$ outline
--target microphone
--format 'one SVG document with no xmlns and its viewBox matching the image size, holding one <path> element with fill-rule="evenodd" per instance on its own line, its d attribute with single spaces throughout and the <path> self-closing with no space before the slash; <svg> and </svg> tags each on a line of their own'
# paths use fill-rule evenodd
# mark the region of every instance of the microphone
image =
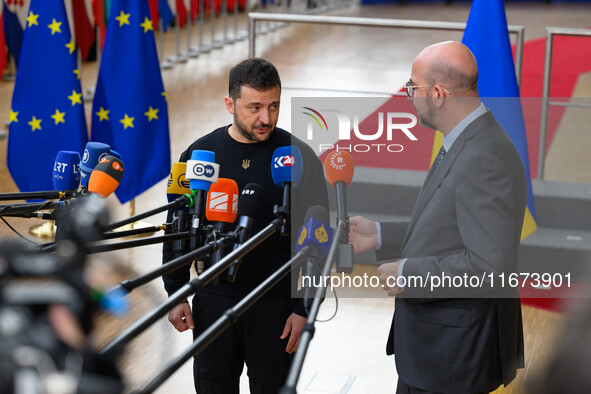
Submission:
<svg viewBox="0 0 591 394">
<path fill-rule="evenodd" d="M 121 154 L 116 151 L 112 149 L 110 149 L 110 151 L 109 155 L 113 156 L 120 160 L 122 160 Z"/>
<path fill-rule="evenodd" d="M 167 184 L 167 199 L 169 203 L 171 203 L 184 194 L 191 194 L 189 181 L 187 181 L 185 177 L 186 167 L 186 162 L 176 162 L 172 165 Z M 188 227 L 188 208 L 185 206 L 181 206 L 176 208 L 175 212 L 173 214 L 173 232 L 176 233 L 187 231 Z M 184 251 L 186 243 L 184 239 L 181 239 L 173 241 L 173 252 L 176 257 L 180 256 Z"/>
<path fill-rule="evenodd" d="M 54 162 L 53 175 L 53 185 L 56 190 L 77 190 L 79 186 L 81 177 L 80 172 L 80 155 L 78 152 L 70 151 L 59 151 Z"/>
<path fill-rule="evenodd" d="M 330 223 L 330 218 L 327 208 L 320 206 L 313 206 L 308 209 L 305 218 L 305 223 L 298 232 L 295 248 L 296 254 L 305 247 L 309 246 L 310 251 L 303 266 L 302 279 L 302 286 L 304 290 L 304 307 L 309 310 L 313 297 L 313 277 L 320 271 L 317 266 L 319 260 L 323 259 L 328 255 L 333 236 L 333 229 L 326 223 Z M 306 287 L 306 279 L 309 285 Z"/>
<path fill-rule="evenodd" d="M 219 166 L 215 161 L 215 153 L 211 151 L 201 150 L 194 150 L 186 166 L 186 179 L 190 181 L 190 186 L 191 190 L 196 191 L 195 203 L 192 208 L 191 213 L 191 228 L 190 249 L 196 249 L 201 242 L 201 226 L 206 198 L 206 193 L 210 188 L 211 184 L 216 183 L 219 175 Z"/>
<path fill-rule="evenodd" d="M 211 186 L 207 196 L 206 213 L 207 220 L 214 223 L 214 229 L 213 234 L 216 241 L 218 234 L 222 235 L 227 232 L 228 223 L 234 223 L 237 217 L 238 195 L 238 185 L 234 180 L 225 178 L 219 178 L 217 182 Z M 223 258 L 226 253 L 226 248 L 219 248 L 212 254 L 211 261 L 211 265 L 215 264 Z M 215 277 L 214 284 L 218 284 L 218 277 Z"/>
<path fill-rule="evenodd" d="M 89 178 L 96 165 L 100 162 L 100 160 L 106 156 L 110 154 L 110 149 L 109 145 L 103 143 L 97 142 L 87 142 L 80 165 L 81 175 L 81 186 L 86 189 L 88 185 Z"/>
<path fill-rule="evenodd" d="M 249 183 L 244 188 L 238 201 L 238 211 L 239 221 L 235 233 L 237 233 L 237 243 L 234 244 L 233 250 L 240 248 L 250 237 L 253 222 L 255 217 L 258 213 L 262 200 L 262 194 L 263 190 L 261 186 L 255 183 Z M 227 277 L 227 281 L 230 283 L 234 283 L 236 279 L 237 271 L 242 259 L 240 258 L 235 260 L 228 270 Z"/>
<path fill-rule="evenodd" d="M 97 164 L 89 176 L 88 187 L 88 191 L 99 195 L 106 198 L 113 193 L 120 183 L 123 175 L 124 165 L 122 161 L 113 156 L 107 155 Z"/>
<path fill-rule="evenodd" d="M 353 269 L 353 246 L 348 242 L 349 225 L 349 221 L 346 197 L 346 187 L 350 184 L 353 177 L 354 169 L 354 164 L 353 159 L 350 154 L 344 151 L 333 151 L 326 156 L 324 163 L 324 167 L 325 175 L 330 185 L 336 189 L 337 205 L 337 224 L 343 223 L 345 227 L 344 229 L 343 236 L 339 241 L 339 245 L 337 261 L 337 272 L 351 273 Z"/>
<path fill-rule="evenodd" d="M 289 236 L 289 223 L 291 220 L 291 186 L 295 187 L 301 179 L 303 168 L 303 161 L 300 149 L 296 146 L 292 145 L 276 148 L 273 154 L 271 166 L 272 177 L 275 184 L 283 188 L 283 198 L 281 207 L 276 205 L 274 208 L 274 213 L 277 217 L 281 217 L 286 221 L 282 226 L 280 235 L 285 236 Z"/>
</svg>

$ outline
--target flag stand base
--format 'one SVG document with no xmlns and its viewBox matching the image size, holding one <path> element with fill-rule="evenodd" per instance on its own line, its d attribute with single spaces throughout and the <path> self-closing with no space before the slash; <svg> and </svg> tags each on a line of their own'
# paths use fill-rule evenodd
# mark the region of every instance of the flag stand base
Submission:
<svg viewBox="0 0 591 394">
<path fill-rule="evenodd" d="M 44 223 L 40 225 L 34 226 L 29 229 L 30 234 L 39 238 L 54 238 L 56 233 L 56 228 L 54 219 Z"/>
</svg>

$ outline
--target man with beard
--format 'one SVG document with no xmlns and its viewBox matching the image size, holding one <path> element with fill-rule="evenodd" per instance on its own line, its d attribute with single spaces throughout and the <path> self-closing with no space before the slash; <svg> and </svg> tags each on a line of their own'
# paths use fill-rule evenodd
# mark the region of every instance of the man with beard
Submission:
<svg viewBox="0 0 591 394">
<path fill-rule="evenodd" d="M 395 296 L 395 311 L 386 349 L 388 354 L 395 354 L 398 379 L 397 393 L 487 393 L 513 380 L 517 368 L 523 367 L 523 337 L 520 301 L 515 289 L 497 289 L 488 281 L 481 287 L 472 287 L 472 281 L 457 288 L 452 286 L 432 291 L 427 278 L 461 278 L 465 276 L 484 278 L 517 272 L 517 258 L 526 202 L 526 179 L 521 159 L 507 134 L 497 122 L 492 114 L 480 101 L 477 88 L 478 70 L 474 56 L 467 47 L 458 42 L 443 42 L 427 47 L 415 59 L 406 91 L 418 114 L 422 125 L 443 132 L 443 146 L 428 173 L 409 221 L 376 223 L 362 217 L 350 218 L 350 239 L 356 252 L 376 249 L 380 260 L 395 260 L 378 267 L 381 282 L 388 295 Z"/>
<path fill-rule="evenodd" d="M 304 171 L 298 185 L 292 192 L 291 210 L 292 228 L 300 228 L 308 208 L 315 205 L 329 206 L 322 165 L 310 147 L 284 130 L 276 127 L 280 105 L 281 83 L 277 70 L 270 62 L 259 58 L 250 58 L 233 67 L 229 74 L 229 95 L 224 99 L 229 113 L 233 116 L 233 123 L 219 128 L 194 142 L 180 157 L 180 162 L 187 162 L 193 150 L 206 150 L 215 152 L 215 158 L 220 167 L 219 177 L 232 179 L 237 182 L 240 191 L 249 183 L 256 183 L 262 187 L 262 203 L 251 230 L 253 235 L 275 219 L 273 207 L 282 204 L 283 189 L 274 184 L 271 172 L 272 157 L 276 148 L 297 145 L 302 154 Z M 285 381 L 307 314 L 300 299 L 291 299 L 291 282 L 289 276 L 273 288 L 247 311 L 227 330 L 195 357 L 194 368 L 195 389 L 199 393 L 233 394 L 239 392 L 239 380 L 245 362 L 247 366 L 251 393 L 277 393 Z M 197 337 L 231 307 L 291 258 L 290 237 L 282 237 L 276 233 L 244 257 L 234 282 L 227 281 L 225 272 L 220 277 L 219 284 L 207 286 L 193 298 L 192 307 L 185 301 L 170 311 L 168 318 L 177 331 L 193 330 L 193 336 Z M 169 295 L 189 281 L 189 267 L 164 275 L 165 288 Z M 171 243 L 164 243 L 163 262 L 169 262 L 173 257 Z M 172 211 L 168 220 L 172 222 Z"/>
</svg>

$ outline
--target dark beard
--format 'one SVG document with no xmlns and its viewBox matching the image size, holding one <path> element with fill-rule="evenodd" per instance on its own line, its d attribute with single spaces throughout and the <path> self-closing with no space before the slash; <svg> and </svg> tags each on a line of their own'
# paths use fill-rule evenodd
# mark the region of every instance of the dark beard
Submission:
<svg viewBox="0 0 591 394">
<path fill-rule="evenodd" d="M 234 123 L 236 127 L 242 136 L 243 136 L 247 139 L 254 142 L 262 142 L 267 140 L 271 135 L 271 133 L 268 134 L 266 139 L 262 141 L 256 138 L 256 134 L 252 131 L 248 131 L 246 127 L 242 124 L 240 120 L 235 113 L 234 116 Z M 270 125 L 261 125 L 265 127 L 270 127 Z"/>
</svg>

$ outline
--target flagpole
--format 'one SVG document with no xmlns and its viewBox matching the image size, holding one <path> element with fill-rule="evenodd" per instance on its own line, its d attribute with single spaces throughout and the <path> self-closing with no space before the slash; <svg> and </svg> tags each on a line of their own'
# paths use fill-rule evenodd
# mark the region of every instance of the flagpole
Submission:
<svg viewBox="0 0 591 394">
<path fill-rule="evenodd" d="M 203 53 L 207 53 L 211 51 L 211 46 L 203 43 L 204 29 L 205 10 L 204 7 L 204 0 L 199 0 L 199 22 L 198 26 L 199 42 L 199 51 Z"/>
<path fill-rule="evenodd" d="M 165 59 L 164 46 L 164 31 L 162 18 L 159 18 L 159 42 L 161 58 Z M 172 68 L 173 64 L 168 61 L 167 60 L 162 60 L 160 64 L 161 69 L 168 69 Z"/>
<path fill-rule="evenodd" d="M 221 49 L 224 45 L 222 41 L 216 40 L 215 39 L 215 0 L 210 0 L 210 11 L 211 33 L 211 48 L 216 49 Z"/>
<path fill-rule="evenodd" d="M 180 21 L 178 9 L 175 16 L 175 38 L 176 48 L 177 54 L 168 57 L 169 62 L 175 62 L 186 63 L 188 60 L 188 55 L 181 51 L 180 46 Z"/>
<path fill-rule="evenodd" d="M 191 58 L 195 58 L 199 57 L 199 48 L 195 48 L 191 46 L 192 27 L 193 3 L 191 0 L 189 3 L 189 10 L 187 14 L 186 30 L 187 32 L 187 53 Z"/>
</svg>

